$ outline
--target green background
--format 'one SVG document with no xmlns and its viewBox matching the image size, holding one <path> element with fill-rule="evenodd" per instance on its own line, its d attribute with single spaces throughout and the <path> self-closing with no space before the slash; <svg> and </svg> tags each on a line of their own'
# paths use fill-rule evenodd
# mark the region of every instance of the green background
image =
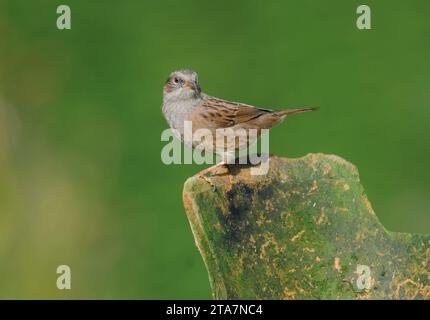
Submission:
<svg viewBox="0 0 430 320">
<path fill-rule="evenodd" d="M 166 0 L 162 1 L 54 1 L 0 0 L 0 298 L 159 298 L 163 299 L 210 298 L 210 289 L 205 268 L 197 250 L 182 206 L 181 195 L 184 180 L 205 167 L 194 165 L 162 165 L 160 134 L 167 126 L 160 110 L 163 84 L 171 70 L 187 67 L 197 70 L 203 91 L 223 98 L 264 107 L 320 106 L 320 112 L 292 117 L 270 133 L 271 152 L 280 156 L 299 157 L 311 152 L 334 153 L 358 165 L 363 184 L 377 214 L 388 229 L 395 231 L 430 233 L 430 172 L 428 168 L 430 152 L 430 1 L 365 1 L 372 8 L 372 30 L 360 31 L 356 28 L 356 8 L 362 1 L 259 1 L 255 0 L 217 1 Z M 72 11 L 72 31 L 56 30 L 56 6 L 69 3 Z M 56 288 L 56 267 L 63 263 L 72 268 L 72 291 L 61 291 Z"/>
</svg>

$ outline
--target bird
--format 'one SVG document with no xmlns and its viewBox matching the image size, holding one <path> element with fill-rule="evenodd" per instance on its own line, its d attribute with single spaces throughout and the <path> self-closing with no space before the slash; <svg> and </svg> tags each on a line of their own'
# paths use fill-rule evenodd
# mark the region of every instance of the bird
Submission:
<svg viewBox="0 0 430 320">
<path fill-rule="evenodd" d="M 221 156 L 223 160 L 216 165 L 218 166 L 231 163 L 236 151 L 247 147 L 255 141 L 261 133 L 262 129 L 270 129 L 279 124 L 288 116 L 293 114 L 317 110 L 317 107 L 292 108 L 276 110 L 256 107 L 248 104 L 237 102 L 232 102 L 208 95 L 202 92 L 198 78 L 198 74 L 194 71 L 189 69 L 182 69 L 171 72 L 165 84 L 163 90 L 162 112 L 169 126 L 182 142 L 191 147 L 204 147 L 211 152 Z M 197 130 L 205 129 L 212 133 L 212 141 L 193 140 L 189 141 L 185 140 L 186 121 L 191 122 L 193 135 Z M 223 142 L 216 141 L 216 133 L 217 129 L 229 129 L 238 135 L 228 143 L 222 136 Z M 199 173 L 198 176 L 203 177 L 213 168 L 211 167 Z M 257 136 L 248 134 L 252 129 L 257 132 Z"/>
</svg>

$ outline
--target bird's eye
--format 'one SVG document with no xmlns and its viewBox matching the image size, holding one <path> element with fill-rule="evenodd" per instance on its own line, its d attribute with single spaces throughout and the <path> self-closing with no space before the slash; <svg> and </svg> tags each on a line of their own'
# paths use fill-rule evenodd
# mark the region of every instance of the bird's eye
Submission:
<svg viewBox="0 0 430 320">
<path fill-rule="evenodd" d="M 173 81 L 175 84 L 179 83 L 179 80 L 176 76 L 173 80 Z"/>
</svg>

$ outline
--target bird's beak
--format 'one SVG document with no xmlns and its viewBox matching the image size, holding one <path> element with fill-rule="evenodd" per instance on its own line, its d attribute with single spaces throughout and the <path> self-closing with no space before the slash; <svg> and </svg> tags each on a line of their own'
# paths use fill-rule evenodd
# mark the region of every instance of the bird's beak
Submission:
<svg viewBox="0 0 430 320">
<path fill-rule="evenodd" d="M 195 88 L 194 83 L 187 81 L 186 81 L 183 86 L 185 88 L 193 89 Z"/>
</svg>

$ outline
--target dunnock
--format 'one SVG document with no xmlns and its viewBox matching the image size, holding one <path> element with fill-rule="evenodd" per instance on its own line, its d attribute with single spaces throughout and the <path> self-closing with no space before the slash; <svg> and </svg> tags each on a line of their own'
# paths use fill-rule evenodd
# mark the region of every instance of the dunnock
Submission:
<svg viewBox="0 0 430 320">
<path fill-rule="evenodd" d="M 179 70 L 171 73 L 165 84 L 163 92 L 163 102 L 162 111 L 169 125 L 181 140 L 181 141 L 194 147 L 202 145 L 202 141 L 185 141 L 184 137 L 185 121 L 190 121 L 192 124 L 192 132 L 201 129 L 208 129 L 212 134 L 213 140 L 205 144 L 207 148 L 223 157 L 222 165 L 233 158 L 235 151 L 246 147 L 255 141 L 248 133 L 243 137 L 243 132 L 249 132 L 251 128 L 257 131 L 257 138 L 260 134 L 262 129 L 269 129 L 280 123 L 289 115 L 297 113 L 315 110 L 319 108 L 301 108 L 277 110 L 264 109 L 241 103 L 228 101 L 207 95 L 201 92 L 197 73 L 191 70 Z M 225 142 L 224 137 L 222 143 L 217 142 L 215 138 L 217 129 L 229 129 L 241 136 L 240 140 L 235 137 L 233 144 Z M 201 176 L 211 168 L 200 173 Z"/>
</svg>

